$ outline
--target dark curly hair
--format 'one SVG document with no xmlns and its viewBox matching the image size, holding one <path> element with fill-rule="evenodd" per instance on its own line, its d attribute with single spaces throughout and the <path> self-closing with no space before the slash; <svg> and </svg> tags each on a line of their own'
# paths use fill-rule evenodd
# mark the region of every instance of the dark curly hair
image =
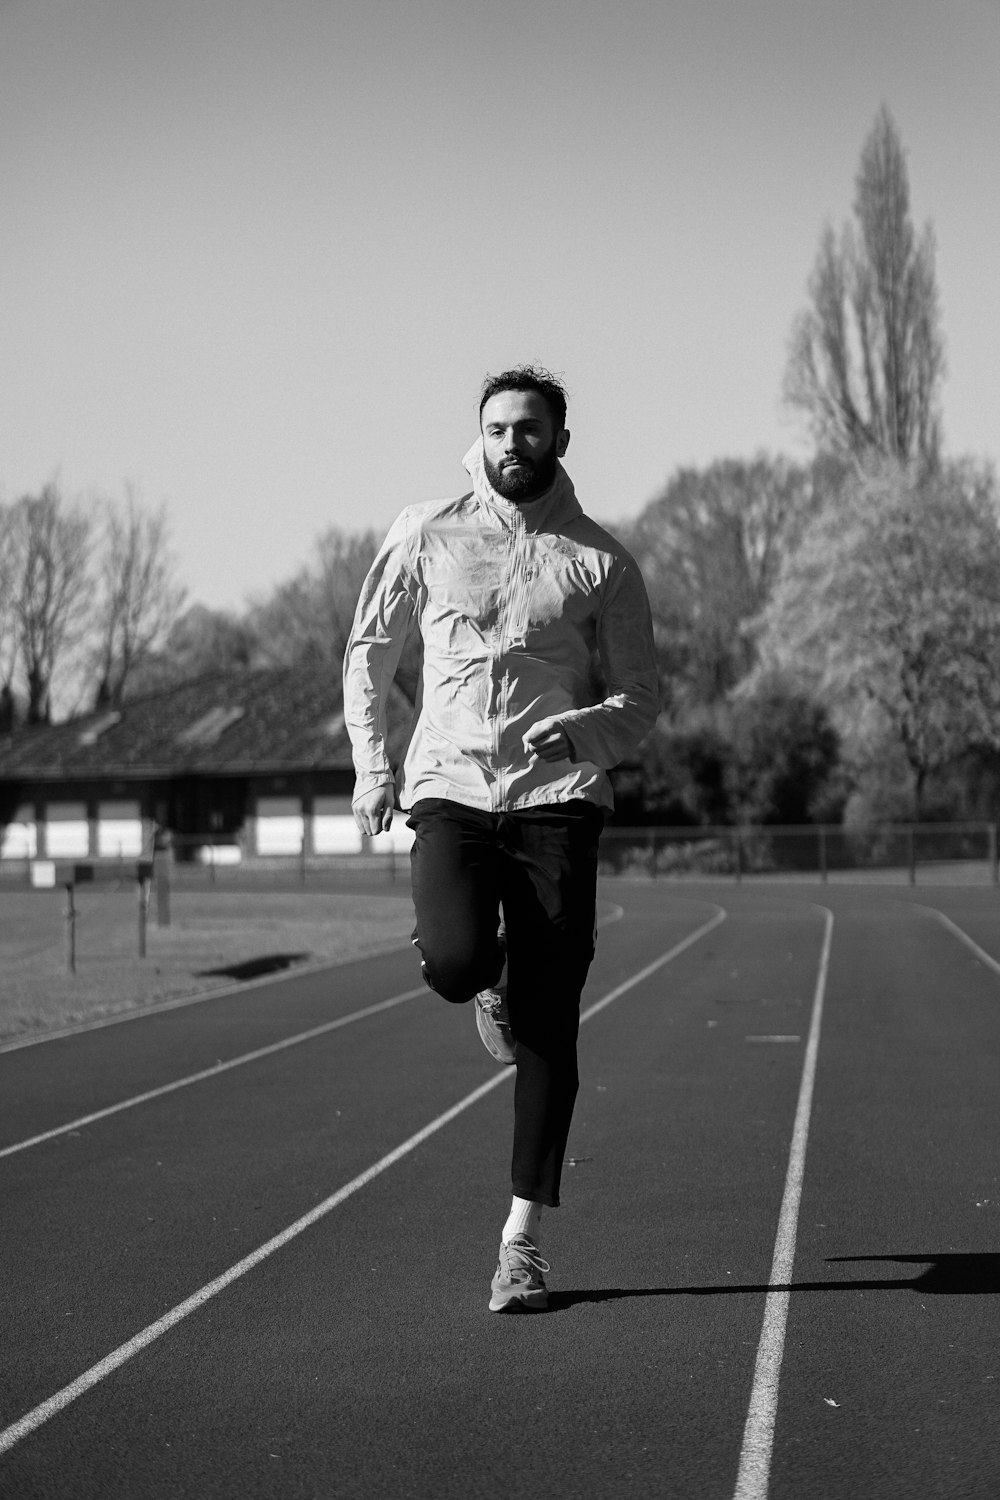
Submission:
<svg viewBox="0 0 1000 1500">
<path fill-rule="evenodd" d="M 484 404 L 493 396 L 504 391 L 533 391 L 542 396 L 548 405 L 554 420 L 557 433 L 566 427 L 567 393 L 561 381 L 549 371 L 540 366 L 524 364 L 495 375 L 487 375 L 482 386 L 479 406 L 480 426 Z"/>
</svg>

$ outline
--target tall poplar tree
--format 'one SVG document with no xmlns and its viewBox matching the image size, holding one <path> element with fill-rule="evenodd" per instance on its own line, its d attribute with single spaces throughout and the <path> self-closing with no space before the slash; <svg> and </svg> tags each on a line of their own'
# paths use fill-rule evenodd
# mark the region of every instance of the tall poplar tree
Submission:
<svg viewBox="0 0 1000 1500">
<path fill-rule="evenodd" d="M 939 397 L 944 361 L 935 276 L 934 234 L 928 223 L 918 237 L 911 218 L 909 183 L 904 150 L 892 116 L 883 105 L 863 148 L 856 183 L 853 220 L 845 223 L 838 238 L 831 224 L 825 228 L 809 285 L 810 305 L 799 315 L 793 328 L 785 386 L 787 400 L 806 414 L 820 449 L 852 458 L 884 457 L 933 469 L 938 460 L 940 441 Z"/>
</svg>

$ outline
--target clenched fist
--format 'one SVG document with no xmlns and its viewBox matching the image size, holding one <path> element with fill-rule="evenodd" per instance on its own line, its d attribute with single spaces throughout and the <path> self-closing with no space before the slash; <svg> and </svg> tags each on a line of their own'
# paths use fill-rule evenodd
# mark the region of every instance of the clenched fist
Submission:
<svg viewBox="0 0 1000 1500">
<path fill-rule="evenodd" d="M 540 721 L 523 736 L 523 745 L 527 752 L 547 762 L 555 762 L 571 758 L 572 746 L 568 736 L 558 719 L 548 718 Z"/>
<path fill-rule="evenodd" d="M 361 833 L 367 836 L 373 836 L 390 829 L 393 817 L 394 791 L 392 784 L 384 784 L 363 795 L 352 804 L 352 810 L 355 822 Z"/>
</svg>

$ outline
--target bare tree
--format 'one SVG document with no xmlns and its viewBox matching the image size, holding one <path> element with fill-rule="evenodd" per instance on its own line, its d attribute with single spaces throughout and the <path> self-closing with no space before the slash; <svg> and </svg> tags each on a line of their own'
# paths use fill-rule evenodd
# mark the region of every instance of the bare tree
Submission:
<svg viewBox="0 0 1000 1500">
<path fill-rule="evenodd" d="M 118 706 L 123 701 L 130 676 L 156 650 L 179 615 L 186 591 L 175 580 L 175 567 L 169 544 L 169 528 L 165 506 L 143 509 L 130 487 L 122 503 L 106 503 L 99 569 L 99 593 L 95 620 L 97 685 L 94 706 Z"/>
<path fill-rule="evenodd" d="M 704 470 L 680 469 L 671 478 L 662 496 L 648 506 L 623 536 L 643 570 L 650 597 L 666 694 L 687 707 L 720 701 L 754 664 L 755 643 L 748 626 L 766 603 L 786 552 L 795 545 L 806 520 L 815 508 L 818 485 L 816 471 L 761 454 L 752 461 L 719 460 Z"/>
<path fill-rule="evenodd" d="M 77 505 L 67 505 L 55 484 L 48 484 L 38 496 L 23 496 L 8 512 L 4 553 L 5 591 L 13 624 L 14 656 L 23 673 L 27 693 L 27 723 L 47 722 L 51 715 L 51 692 L 54 673 L 66 665 L 72 652 L 80 643 L 85 626 L 85 606 L 91 590 L 90 561 L 92 534 L 91 518 Z"/>
<path fill-rule="evenodd" d="M 196 603 L 187 608 L 172 624 L 159 648 L 150 648 L 137 663 L 126 684 L 124 697 L 133 699 L 211 674 L 237 672 L 261 664 L 261 656 L 253 630 L 246 620 L 227 610 L 214 610 Z"/>
<path fill-rule="evenodd" d="M 321 665 L 333 664 L 339 669 L 347 643 L 360 590 L 378 548 L 374 532 L 351 534 L 332 526 L 316 540 L 314 561 L 275 589 L 269 597 L 252 605 L 249 616 L 265 657 L 277 664 L 287 665 L 311 661 Z"/>
<path fill-rule="evenodd" d="M 13 728 L 15 720 L 15 703 L 13 683 L 17 659 L 15 617 L 13 605 L 13 550 L 12 513 L 6 505 L 0 504 L 0 734 Z"/>
<path fill-rule="evenodd" d="M 248 617 L 264 659 L 276 664 L 313 666 L 322 671 L 339 676 L 362 585 L 379 549 L 376 532 L 348 533 L 332 526 L 316 540 L 314 561 L 275 589 L 271 596 L 252 605 Z M 392 683 L 399 696 L 389 713 L 400 720 L 408 716 L 417 700 L 422 666 L 422 639 L 415 628 L 408 636 Z"/>
<path fill-rule="evenodd" d="M 811 305 L 799 315 L 793 329 L 785 386 L 787 400 L 807 415 L 820 448 L 857 458 L 873 454 L 932 467 L 937 461 L 940 441 L 939 390 L 945 369 L 934 268 L 935 252 L 932 228 L 927 224 L 918 239 L 911 219 L 909 185 L 904 151 L 892 116 L 883 105 L 863 148 L 856 183 L 854 222 L 845 223 L 838 239 L 831 225 L 825 228 L 809 286 Z"/>
</svg>

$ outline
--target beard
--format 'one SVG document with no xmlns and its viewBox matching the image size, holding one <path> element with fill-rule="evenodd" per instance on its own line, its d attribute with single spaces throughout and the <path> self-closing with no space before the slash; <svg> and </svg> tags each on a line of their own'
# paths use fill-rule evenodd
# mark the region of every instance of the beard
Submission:
<svg viewBox="0 0 1000 1500">
<path fill-rule="evenodd" d="M 548 451 L 537 458 L 520 458 L 521 467 L 512 468 L 503 462 L 497 467 L 484 455 L 484 468 L 489 483 L 499 495 L 517 504 L 530 502 L 539 498 L 551 488 L 556 478 L 558 459 L 555 441 Z"/>
</svg>

